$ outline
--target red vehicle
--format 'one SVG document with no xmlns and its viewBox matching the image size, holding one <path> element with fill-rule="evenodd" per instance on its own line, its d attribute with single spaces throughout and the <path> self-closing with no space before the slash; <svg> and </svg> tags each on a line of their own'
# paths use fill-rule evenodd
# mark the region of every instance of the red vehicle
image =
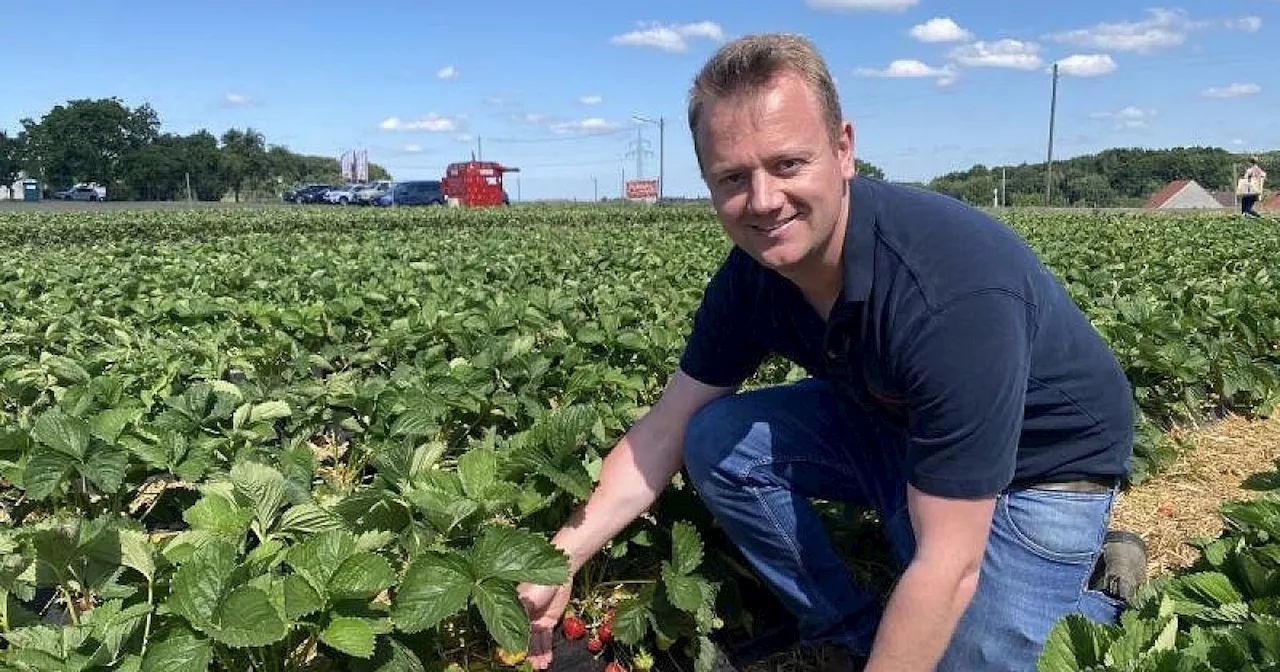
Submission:
<svg viewBox="0 0 1280 672">
<path fill-rule="evenodd" d="M 496 162 L 478 161 L 452 163 L 447 167 L 442 183 L 443 193 L 447 198 L 457 200 L 462 207 L 475 207 L 509 205 L 510 199 L 503 187 L 503 174 L 509 172 L 519 172 L 518 168 L 506 167 Z"/>
</svg>

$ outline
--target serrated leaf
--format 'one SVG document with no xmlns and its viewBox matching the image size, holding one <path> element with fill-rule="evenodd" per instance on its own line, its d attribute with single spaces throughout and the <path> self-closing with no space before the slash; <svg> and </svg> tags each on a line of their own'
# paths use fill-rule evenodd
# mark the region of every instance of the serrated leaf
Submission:
<svg viewBox="0 0 1280 672">
<path fill-rule="evenodd" d="M 128 462 L 129 454 L 123 447 L 100 444 L 90 452 L 88 458 L 83 464 L 76 465 L 76 469 L 103 494 L 115 494 L 120 488 L 123 482 Z"/>
<path fill-rule="evenodd" d="M 83 419 L 65 414 L 61 411 L 55 408 L 46 411 L 37 419 L 32 429 L 32 438 L 40 444 L 71 457 L 78 461 L 83 461 L 91 439 L 91 430 L 89 424 Z"/>
<path fill-rule="evenodd" d="M 40 363 L 60 382 L 66 385 L 77 385 L 89 382 L 91 377 L 87 371 L 75 361 L 67 357 L 42 353 Z"/>
<path fill-rule="evenodd" d="M 286 619 L 293 621 L 319 611 L 324 608 L 325 604 L 322 598 L 305 578 L 296 574 L 289 574 L 280 579 L 284 613 Z"/>
<path fill-rule="evenodd" d="M 395 583 L 395 574 L 389 562 L 381 555 L 370 552 L 360 552 L 352 555 L 344 560 L 329 579 L 328 590 L 331 599 L 337 600 L 372 597 Z"/>
<path fill-rule="evenodd" d="M 139 408 L 129 407 L 107 409 L 96 415 L 91 422 L 91 433 L 107 444 L 115 444 L 126 426 L 140 417 L 143 411 Z"/>
<path fill-rule="evenodd" d="M 209 640 L 191 633 L 179 631 L 151 644 L 147 651 L 146 657 L 142 659 L 142 668 L 149 672 L 206 672 L 214 661 L 214 648 Z"/>
<path fill-rule="evenodd" d="M 178 569 L 173 578 L 166 603 L 173 612 L 186 619 L 188 623 L 203 631 L 212 626 L 212 619 L 217 610 L 228 579 L 236 564 L 236 549 L 229 543 L 222 541 L 213 541 L 196 550 L 192 557 Z"/>
<path fill-rule="evenodd" d="M 292 410 L 290 406 L 287 402 L 279 400 L 274 400 L 253 405 L 252 409 L 249 415 L 249 424 L 261 423 L 292 416 Z"/>
<path fill-rule="evenodd" d="M 673 545 L 672 563 L 675 571 L 681 574 L 689 574 L 696 570 L 701 563 L 703 555 L 703 545 L 697 531 L 691 524 L 682 521 L 674 524 L 672 529 Z"/>
<path fill-rule="evenodd" d="M 1243 602 L 1244 598 L 1226 575 L 1218 572 L 1203 572 L 1179 576 L 1169 586 L 1170 592 L 1211 607 L 1219 607 L 1230 604 Z"/>
<path fill-rule="evenodd" d="M 464 492 L 469 498 L 479 501 L 483 501 L 485 492 L 496 479 L 497 467 L 497 455 L 495 451 L 486 449 L 478 449 L 469 451 L 458 458 L 458 472 Z"/>
<path fill-rule="evenodd" d="M 651 608 L 653 592 L 652 587 L 647 587 L 635 597 L 624 601 L 617 606 L 613 623 L 613 634 L 616 639 L 624 644 L 632 645 L 639 644 L 648 632 L 650 622 L 653 617 Z"/>
<path fill-rule="evenodd" d="M 36 446 L 32 450 L 22 475 L 22 484 L 28 497 L 37 500 L 47 499 L 55 495 L 75 466 L 75 458 L 67 454 L 45 446 Z"/>
<path fill-rule="evenodd" d="M 1051 631 L 1038 661 L 1037 672 L 1076 672 L 1102 663 L 1104 642 L 1109 638 L 1104 636 L 1105 626 L 1097 625 L 1078 614 L 1069 614 L 1057 623 Z"/>
<path fill-rule="evenodd" d="M 471 596 L 473 580 L 467 560 L 457 555 L 435 552 L 424 552 L 411 562 L 399 587 L 391 609 L 392 618 L 398 628 L 405 632 L 414 633 L 434 626 L 444 619 L 466 608 Z"/>
<path fill-rule="evenodd" d="M 266 592 L 254 586 L 246 585 L 233 589 L 225 598 L 219 608 L 215 626 L 207 632 L 215 640 L 235 648 L 265 646 L 283 640 L 287 632 L 286 625 L 272 604 Z"/>
<path fill-rule="evenodd" d="M 270 529 L 287 500 L 287 490 L 285 480 L 282 474 L 272 467 L 254 462 L 243 461 L 235 464 L 230 471 L 230 478 L 236 489 L 247 497 L 253 508 L 256 519 L 263 530 Z"/>
<path fill-rule="evenodd" d="M 119 535 L 121 546 L 121 564 L 137 571 L 149 581 L 154 581 L 156 568 L 154 558 L 154 550 L 145 533 L 135 530 L 120 530 Z"/>
<path fill-rule="evenodd" d="M 374 658 L 368 661 L 359 659 L 352 660 L 350 666 L 353 672 L 426 672 L 426 668 L 412 649 L 391 637 L 383 637 L 377 641 L 377 648 Z"/>
<path fill-rule="evenodd" d="M 325 644 L 339 651 L 358 658 L 367 659 L 372 657 L 375 649 L 375 634 L 369 623 L 362 618 L 334 617 L 320 635 L 320 640 Z"/>
<path fill-rule="evenodd" d="M 192 506 L 183 512 L 183 518 L 193 529 L 210 532 L 218 536 L 237 539 L 241 538 L 247 530 L 254 513 L 243 508 L 226 496 L 217 492 L 206 490 L 205 494 Z"/>
<path fill-rule="evenodd" d="M 356 551 L 356 537 L 347 531 L 327 531 L 312 536 L 290 549 L 286 561 L 297 573 L 305 578 L 325 601 L 329 600 L 328 589 L 330 579 L 343 562 Z"/>
<path fill-rule="evenodd" d="M 346 526 L 345 522 L 336 514 L 312 502 L 304 502 L 292 506 L 285 510 L 278 522 L 277 529 L 279 533 L 296 535 L 300 537 L 327 531 L 335 531 L 344 530 Z"/>
<path fill-rule="evenodd" d="M 473 546 L 470 557 L 472 570 L 477 579 L 497 578 L 517 582 L 526 582 L 544 585 L 558 585 L 568 580 L 568 560 L 564 553 L 541 537 L 531 532 L 516 528 L 495 526 L 485 528 Z"/>
<path fill-rule="evenodd" d="M 669 602 L 680 610 L 690 613 L 695 613 L 702 604 L 703 590 L 701 585 L 702 581 L 699 577 L 675 573 L 670 563 L 663 562 L 661 574 L 664 588 Z"/>
<path fill-rule="evenodd" d="M 512 652 L 526 651 L 528 647 L 529 621 L 527 613 L 519 600 L 514 583 L 494 578 L 488 578 L 477 583 L 473 590 L 473 598 L 490 634 L 500 647 Z"/>
</svg>

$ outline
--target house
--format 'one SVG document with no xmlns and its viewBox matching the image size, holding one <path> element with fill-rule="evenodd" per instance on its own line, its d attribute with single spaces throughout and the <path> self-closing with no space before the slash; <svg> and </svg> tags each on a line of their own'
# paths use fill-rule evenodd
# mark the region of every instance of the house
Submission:
<svg viewBox="0 0 1280 672">
<path fill-rule="evenodd" d="M 1220 209 L 1225 206 L 1212 194 L 1193 180 L 1177 180 L 1171 182 L 1149 199 L 1144 207 L 1148 209 L 1171 210 L 1198 209 Z"/>
<path fill-rule="evenodd" d="M 1211 192 L 1213 196 L 1223 208 L 1232 209 L 1237 208 L 1239 204 L 1236 195 L 1230 191 L 1216 191 Z"/>
</svg>

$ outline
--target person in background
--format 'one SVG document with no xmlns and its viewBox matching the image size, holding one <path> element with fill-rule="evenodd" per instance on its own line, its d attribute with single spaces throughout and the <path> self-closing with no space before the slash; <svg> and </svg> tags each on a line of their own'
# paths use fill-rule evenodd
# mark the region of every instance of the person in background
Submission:
<svg viewBox="0 0 1280 672">
<path fill-rule="evenodd" d="M 1267 173 L 1259 165 L 1258 157 L 1250 157 L 1250 165 L 1244 174 L 1244 179 L 1250 182 L 1253 187 L 1252 192 L 1241 196 L 1241 216 L 1250 216 L 1256 218 L 1262 217 L 1254 208 L 1261 197 Z"/>
</svg>

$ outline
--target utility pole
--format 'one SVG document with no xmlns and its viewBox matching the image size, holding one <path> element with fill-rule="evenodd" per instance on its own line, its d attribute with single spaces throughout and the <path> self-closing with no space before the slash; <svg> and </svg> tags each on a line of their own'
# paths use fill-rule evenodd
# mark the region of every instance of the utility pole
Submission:
<svg viewBox="0 0 1280 672">
<path fill-rule="evenodd" d="M 1052 69 L 1052 84 L 1051 103 L 1049 127 L 1048 150 L 1046 177 L 1046 185 L 1045 206 L 1047 207 L 1051 204 L 1052 188 L 1053 144 L 1056 107 L 1056 95 L 1059 76 L 1059 66 L 1055 62 Z"/>
<path fill-rule="evenodd" d="M 186 182 L 187 200 L 189 203 L 193 201 L 191 185 L 189 172 L 186 172 Z"/>
<path fill-rule="evenodd" d="M 597 177 L 593 175 L 592 177 L 593 187 L 593 202 L 599 202 L 598 189 L 598 182 Z"/>
<path fill-rule="evenodd" d="M 482 141 L 481 137 L 477 134 L 477 161 L 483 161 L 482 154 Z"/>
<path fill-rule="evenodd" d="M 1001 206 L 1004 207 L 1008 205 L 1007 196 L 1007 167 L 1002 167 L 1001 192 Z"/>
<path fill-rule="evenodd" d="M 643 123 L 655 123 L 659 128 L 660 139 L 659 156 L 659 165 L 658 198 L 660 202 L 664 195 L 665 173 L 665 118 L 660 116 L 656 122 L 651 118 L 637 114 L 632 114 L 632 120 Z M 637 179 L 641 178 L 638 174 Z"/>
</svg>

